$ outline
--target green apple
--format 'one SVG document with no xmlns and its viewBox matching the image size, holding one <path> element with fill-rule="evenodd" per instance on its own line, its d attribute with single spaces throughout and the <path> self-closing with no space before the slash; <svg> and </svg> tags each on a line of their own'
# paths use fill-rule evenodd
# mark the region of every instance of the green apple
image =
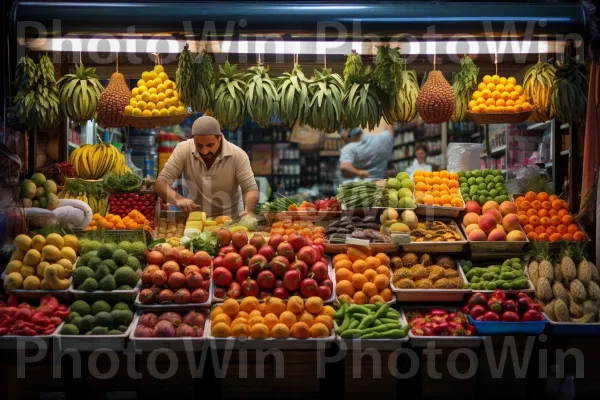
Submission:
<svg viewBox="0 0 600 400">
<path fill-rule="evenodd" d="M 400 198 L 407 197 L 411 197 L 412 199 L 412 191 L 408 188 L 401 188 L 403 189 L 399 189 L 397 194 L 399 199 Z"/>
<path fill-rule="evenodd" d="M 395 189 L 399 189 L 402 188 L 401 182 L 397 179 L 396 178 L 392 178 L 387 180 L 386 185 L 387 188 Z"/>
<path fill-rule="evenodd" d="M 408 173 L 404 172 L 401 172 L 397 174 L 396 179 L 400 181 L 404 180 L 405 179 L 410 179 L 410 177 Z"/>
<path fill-rule="evenodd" d="M 398 208 L 412 208 L 414 207 L 414 203 L 412 197 L 401 197 L 398 203 Z"/>
<path fill-rule="evenodd" d="M 388 206 L 392 208 L 396 208 L 398 205 L 398 199 L 397 195 L 393 194 L 388 196 Z"/>
<path fill-rule="evenodd" d="M 414 184 L 412 180 L 410 179 L 403 179 L 401 182 L 401 187 L 403 188 L 410 189 L 411 191 L 411 193 L 414 189 Z"/>
</svg>

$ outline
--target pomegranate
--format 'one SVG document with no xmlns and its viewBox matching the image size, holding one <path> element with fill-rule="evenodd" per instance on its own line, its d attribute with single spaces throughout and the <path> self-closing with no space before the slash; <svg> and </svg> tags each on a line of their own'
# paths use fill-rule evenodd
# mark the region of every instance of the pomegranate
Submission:
<svg viewBox="0 0 600 400">
<path fill-rule="evenodd" d="M 247 263 L 250 258 L 257 254 L 257 248 L 250 244 L 247 244 L 242 247 L 239 252 L 240 255 L 246 263 Z"/>
<path fill-rule="evenodd" d="M 180 304 L 185 304 L 190 303 L 191 299 L 191 294 L 188 289 L 186 289 L 182 288 L 182 289 L 177 290 L 174 295 L 175 297 L 175 303 Z"/>
<path fill-rule="evenodd" d="M 174 337 L 175 335 L 175 330 L 174 325 L 167 321 L 159 321 L 154 328 L 154 336 L 157 337 Z"/>
<path fill-rule="evenodd" d="M 136 337 L 149 338 L 154 336 L 154 331 L 151 327 L 140 325 L 138 324 L 134 333 L 135 338 Z"/>
<path fill-rule="evenodd" d="M 224 257 L 220 255 L 216 257 L 215 257 L 213 261 L 213 268 L 216 268 L 222 266 L 223 258 Z"/>
<path fill-rule="evenodd" d="M 269 263 L 274 256 L 275 256 L 275 252 L 274 248 L 269 245 L 264 245 L 258 250 L 258 254 L 262 255 Z"/>
<path fill-rule="evenodd" d="M 194 264 L 198 266 L 199 267 L 207 266 L 211 266 L 212 262 L 211 256 L 206 252 L 204 251 L 199 251 L 194 254 Z"/>
<path fill-rule="evenodd" d="M 210 267 L 201 267 L 199 271 L 200 274 L 204 280 L 210 279 L 211 274 L 211 270 Z"/>
<path fill-rule="evenodd" d="M 268 261 L 267 260 L 263 255 L 259 254 L 258 254 L 254 256 L 248 261 L 248 266 L 252 273 L 257 274 L 262 270 L 268 265 Z"/>
<path fill-rule="evenodd" d="M 144 304 L 148 304 L 153 302 L 154 301 L 155 293 L 150 289 L 142 289 L 139 294 L 139 299 L 140 303 Z"/>
<path fill-rule="evenodd" d="M 222 299 L 225 297 L 226 293 L 226 289 L 222 287 L 215 287 L 213 293 L 213 295 L 215 298 Z"/>
<path fill-rule="evenodd" d="M 167 285 L 172 289 L 177 289 L 182 288 L 185 286 L 186 282 L 186 278 L 184 274 L 180 272 L 173 272 L 168 278 L 168 280 Z"/>
<path fill-rule="evenodd" d="M 165 271 L 161 270 L 153 270 L 150 275 L 152 284 L 159 286 L 165 285 L 167 282 L 167 275 Z"/>
<path fill-rule="evenodd" d="M 187 249 L 184 249 L 179 252 L 179 262 L 185 266 L 188 265 L 193 264 L 193 259 L 194 255 L 191 251 Z"/>
<path fill-rule="evenodd" d="M 265 290 L 261 290 L 259 293 L 258 298 L 260 299 L 264 299 L 270 296 L 270 294 L 269 292 Z"/>
<path fill-rule="evenodd" d="M 168 250 L 172 249 L 172 247 L 169 243 L 165 242 L 155 245 L 152 249 L 152 250 L 161 252 L 164 255 Z"/>
<path fill-rule="evenodd" d="M 205 291 L 207 290 L 201 288 L 197 288 L 192 292 L 191 297 L 191 302 L 196 303 L 205 303 L 208 301 L 209 295 L 208 291 Z M 201 315 L 203 314 L 198 314 Z"/>
<path fill-rule="evenodd" d="M 229 285 L 233 278 L 232 274 L 229 270 L 224 267 L 219 267 L 214 270 L 213 276 L 213 280 L 217 286 L 226 287 Z"/>
<path fill-rule="evenodd" d="M 158 318 L 156 314 L 149 312 L 150 313 L 145 313 L 140 316 L 138 323 L 138 325 L 142 325 L 147 327 L 152 328 L 155 326 L 158 321 Z"/>
<path fill-rule="evenodd" d="M 195 337 L 196 333 L 195 329 L 188 325 L 181 325 L 176 328 L 175 333 L 175 337 Z"/>
<path fill-rule="evenodd" d="M 270 289 L 274 288 L 275 282 L 275 276 L 272 271 L 264 270 L 259 273 L 257 277 L 257 281 L 260 288 L 265 289 Z"/>
<path fill-rule="evenodd" d="M 184 270 L 184 275 L 187 276 L 193 272 L 200 273 L 200 268 L 197 266 L 193 264 L 186 266 L 186 268 Z"/>
<path fill-rule="evenodd" d="M 161 302 L 172 302 L 175 300 L 173 291 L 169 289 L 164 289 L 159 292 L 158 297 L 158 301 Z"/>
<path fill-rule="evenodd" d="M 316 280 L 321 281 L 327 278 L 328 278 L 328 266 L 324 263 L 320 261 L 315 262 L 310 269 L 310 272 L 313 273 Z"/>
<path fill-rule="evenodd" d="M 191 288 L 197 288 L 201 287 L 203 280 L 203 279 L 202 275 L 198 272 L 195 272 L 195 271 L 188 274 L 186 280 L 187 286 Z M 176 275 L 174 274 L 168 279 L 170 280 L 173 275 Z M 168 286 L 172 287 L 171 285 Z"/>
<path fill-rule="evenodd" d="M 210 279 L 205 279 L 207 280 L 203 280 L 201 286 L 200 284 L 200 288 L 205 289 L 203 290 L 209 291 L 211 282 Z"/>
<path fill-rule="evenodd" d="M 227 296 L 231 298 L 236 299 L 240 297 L 242 293 L 242 287 L 240 283 L 236 282 L 231 282 L 229 285 L 227 292 Z"/>
<path fill-rule="evenodd" d="M 151 264 L 162 265 L 164 259 L 164 255 L 160 252 L 155 250 L 151 250 L 146 256 L 146 260 L 148 264 Z"/>
<path fill-rule="evenodd" d="M 286 299 L 289 295 L 288 291 L 283 287 L 278 287 L 274 289 L 273 296 L 282 299 Z"/>
<path fill-rule="evenodd" d="M 167 261 L 162 265 L 161 269 L 166 273 L 167 277 L 171 275 L 172 273 L 176 272 L 180 272 L 180 268 L 178 263 L 173 261 Z"/>
<path fill-rule="evenodd" d="M 269 238 L 268 245 L 272 247 L 273 249 L 277 249 L 280 243 L 284 242 L 284 239 L 282 235 L 278 234 L 274 234 Z"/>
<path fill-rule="evenodd" d="M 294 251 L 298 252 L 303 247 L 307 246 L 307 239 L 303 236 L 297 233 L 294 233 L 288 236 L 288 243 L 290 243 L 294 250 Z"/>
<path fill-rule="evenodd" d="M 160 315 L 157 320 L 159 322 L 164 320 L 169 322 L 175 325 L 181 325 L 183 321 L 181 316 L 179 313 L 170 311 L 171 312 L 165 312 Z"/>
<path fill-rule="evenodd" d="M 142 282 L 145 284 L 151 284 L 152 282 L 151 278 L 151 274 L 153 271 L 160 270 L 160 268 L 156 265 L 148 265 L 144 270 L 142 273 Z"/>
<path fill-rule="evenodd" d="M 273 258 L 269 264 L 269 268 L 273 273 L 276 277 L 283 277 L 284 273 L 289 269 L 289 262 L 287 258 L 283 256 L 277 256 Z"/>
<path fill-rule="evenodd" d="M 262 236 L 258 235 L 254 235 L 250 240 L 249 243 L 255 247 L 256 249 L 260 249 L 262 246 L 266 245 L 266 239 Z"/>
<path fill-rule="evenodd" d="M 226 254 L 223 259 L 223 266 L 228 269 L 232 271 L 236 271 L 238 269 L 243 266 L 243 261 L 242 257 L 238 254 L 233 252 Z"/>
<path fill-rule="evenodd" d="M 324 286 L 319 286 L 317 290 L 317 294 L 321 299 L 325 300 L 325 301 L 330 299 L 332 294 L 332 290 L 330 287 Z"/>
<path fill-rule="evenodd" d="M 228 229 L 222 228 L 216 234 L 218 246 L 221 247 L 229 245 L 231 241 L 232 237 L 232 236 Z"/>
<path fill-rule="evenodd" d="M 237 252 L 237 249 L 232 245 L 226 245 L 228 246 L 221 247 L 219 250 L 219 254 L 224 256 L 225 255 L 232 252 Z"/>
<path fill-rule="evenodd" d="M 300 286 L 300 279 L 301 281 L 300 272 L 296 269 L 291 269 L 284 274 L 283 280 L 283 284 L 286 289 L 293 292 L 298 290 Z"/>
<path fill-rule="evenodd" d="M 170 261 L 179 262 L 180 258 L 180 256 L 179 252 L 175 249 L 170 249 L 164 252 L 164 261 Z"/>
<path fill-rule="evenodd" d="M 313 265 L 319 258 L 319 254 L 314 248 L 307 246 L 305 246 L 298 251 L 298 255 L 297 256 L 298 260 L 302 261 L 306 263 L 306 265 Z"/>
<path fill-rule="evenodd" d="M 295 258 L 295 253 L 293 248 L 291 244 L 289 243 L 284 242 L 279 244 L 277 248 L 277 254 L 280 256 L 286 257 L 290 262 L 293 262 Z"/>
<path fill-rule="evenodd" d="M 246 266 L 242 267 L 236 271 L 236 275 L 235 275 L 237 283 L 238 282 L 242 282 L 246 280 L 247 278 L 251 276 L 252 272 L 250 268 Z"/>
<path fill-rule="evenodd" d="M 196 337 L 203 337 L 204 335 L 204 328 L 198 327 L 195 328 Z"/>
<path fill-rule="evenodd" d="M 290 269 L 297 269 L 300 275 L 300 279 L 303 279 L 308 274 L 308 270 L 309 270 L 307 265 L 304 261 L 298 260 L 297 259 L 290 267 Z"/>
<path fill-rule="evenodd" d="M 236 249 L 241 249 L 244 245 L 248 244 L 248 236 L 247 234 L 244 230 L 240 230 L 235 232 L 232 234 L 231 242 Z"/>
</svg>

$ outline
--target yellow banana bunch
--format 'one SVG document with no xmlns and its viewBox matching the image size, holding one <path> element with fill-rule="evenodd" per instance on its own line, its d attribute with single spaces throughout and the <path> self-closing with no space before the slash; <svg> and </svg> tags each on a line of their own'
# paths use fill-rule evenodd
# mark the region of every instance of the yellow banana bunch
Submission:
<svg viewBox="0 0 600 400">
<path fill-rule="evenodd" d="M 529 120 L 533 122 L 544 122 L 553 118 L 553 111 L 550 105 L 550 93 L 554 83 L 555 75 L 555 69 L 551 64 L 539 62 L 533 66 L 526 72 L 523 83 L 524 93 L 528 101 L 535 106 Z"/>
<path fill-rule="evenodd" d="M 112 144 L 98 143 L 93 145 L 84 145 L 74 150 L 69 157 L 69 161 L 73 166 L 78 176 L 84 179 L 100 179 L 109 172 L 113 171 L 118 168 L 122 168 L 124 164 L 124 157 Z"/>
</svg>

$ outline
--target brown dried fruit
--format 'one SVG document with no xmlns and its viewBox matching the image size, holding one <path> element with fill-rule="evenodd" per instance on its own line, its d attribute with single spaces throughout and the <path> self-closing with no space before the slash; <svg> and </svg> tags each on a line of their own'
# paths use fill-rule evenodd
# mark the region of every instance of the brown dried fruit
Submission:
<svg viewBox="0 0 600 400">
<path fill-rule="evenodd" d="M 427 80 L 420 91 L 417 101 L 417 106 L 421 117 L 426 124 L 437 124 L 449 121 L 455 109 L 456 101 L 454 91 L 440 71 L 431 71 L 428 76 Z"/>
</svg>

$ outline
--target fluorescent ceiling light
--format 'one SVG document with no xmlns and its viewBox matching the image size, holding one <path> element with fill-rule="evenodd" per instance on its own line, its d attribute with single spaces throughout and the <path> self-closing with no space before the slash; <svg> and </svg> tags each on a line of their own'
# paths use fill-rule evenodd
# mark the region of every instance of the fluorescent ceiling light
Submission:
<svg viewBox="0 0 600 400">
<path fill-rule="evenodd" d="M 299 41 L 239 39 L 233 40 L 190 41 L 160 38 L 147 39 L 131 38 L 122 39 L 112 38 L 52 38 L 48 39 L 33 39 L 20 43 L 35 51 L 77 52 L 138 53 L 150 53 L 173 54 L 180 53 L 187 42 L 193 52 L 205 49 L 210 53 L 250 54 L 347 55 L 353 50 L 362 55 L 375 55 L 382 42 L 372 41 Z M 523 40 L 481 40 L 451 39 L 442 41 L 398 41 L 389 45 L 399 48 L 401 53 L 409 55 L 420 55 L 507 54 L 562 54 L 565 45 L 565 41 Z"/>
</svg>

